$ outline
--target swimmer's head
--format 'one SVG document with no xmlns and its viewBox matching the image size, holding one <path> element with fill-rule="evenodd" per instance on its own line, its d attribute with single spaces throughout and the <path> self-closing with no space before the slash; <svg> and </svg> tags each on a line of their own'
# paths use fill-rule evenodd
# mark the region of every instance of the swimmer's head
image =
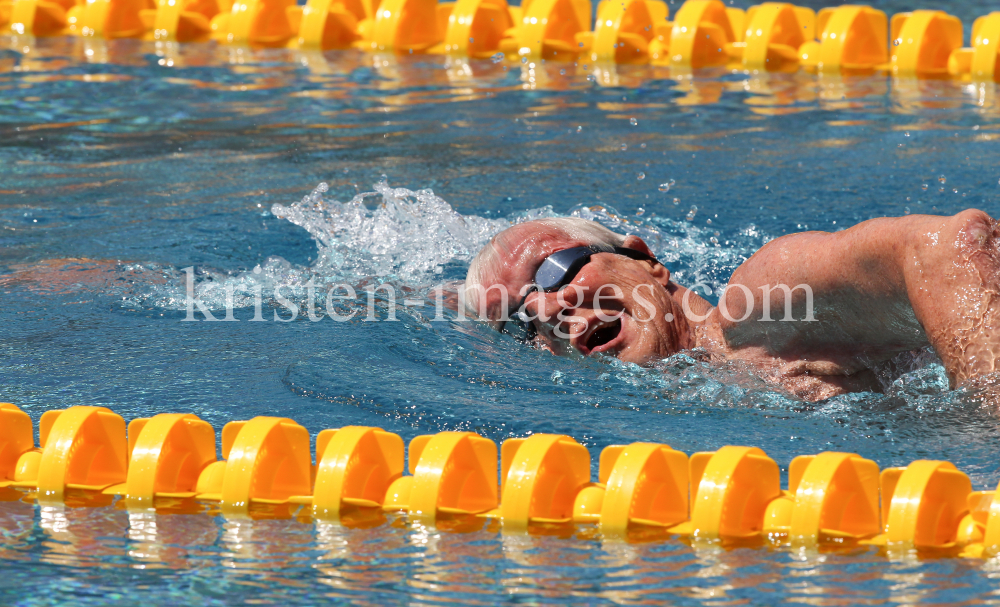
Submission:
<svg viewBox="0 0 1000 607">
<path fill-rule="evenodd" d="M 692 346 L 691 332 L 680 306 L 671 295 L 670 271 L 656 260 L 642 238 L 616 234 L 598 223 L 577 218 L 555 218 L 538 220 L 516 225 L 497 235 L 479 253 L 470 265 L 465 286 L 466 308 L 499 330 L 504 330 L 512 318 L 521 318 L 516 324 L 528 329 L 528 337 L 536 344 L 558 353 L 572 348 L 584 354 L 605 353 L 629 362 L 644 363 Z M 561 289 L 547 292 L 535 283 L 536 271 L 554 254 L 579 247 L 589 247 L 553 257 L 546 267 L 559 273 L 566 258 L 576 258 L 577 262 L 565 275 L 571 278 Z"/>
</svg>

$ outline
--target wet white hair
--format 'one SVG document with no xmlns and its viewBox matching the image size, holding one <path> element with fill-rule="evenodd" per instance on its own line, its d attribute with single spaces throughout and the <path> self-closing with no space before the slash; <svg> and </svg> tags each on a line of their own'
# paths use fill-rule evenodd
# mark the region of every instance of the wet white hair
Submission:
<svg viewBox="0 0 1000 607">
<path fill-rule="evenodd" d="M 503 270 L 504 260 L 517 243 L 509 243 L 509 228 L 491 239 L 475 257 L 469 267 L 465 282 L 465 304 L 468 311 L 473 314 L 478 314 L 480 310 L 479 295 L 495 283 Z M 596 246 L 609 251 L 624 244 L 625 236 L 614 232 L 597 222 L 575 217 L 537 219 L 528 223 L 537 225 L 539 230 L 558 233 L 591 246 Z M 519 224 L 513 227 L 520 227 L 527 224 Z"/>
</svg>

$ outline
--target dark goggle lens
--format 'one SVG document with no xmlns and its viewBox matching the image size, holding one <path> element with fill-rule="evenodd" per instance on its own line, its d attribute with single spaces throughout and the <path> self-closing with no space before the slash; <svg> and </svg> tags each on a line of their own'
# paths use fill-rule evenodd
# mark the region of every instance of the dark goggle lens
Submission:
<svg viewBox="0 0 1000 607">
<path fill-rule="evenodd" d="M 635 250 L 617 246 L 607 250 L 594 246 L 581 246 L 555 252 L 543 261 L 535 276 L 535 285 L 544 292 L 552 292 L 558 290 L 572 281 L 580 271 L 590 260 L 593 255 L 603 252 L 610 252 L 637 260 L 645 260 L 659 263 L 655 258 Z"/>
<path fill-rule="evenodd" d="M 545 259 L 535 274 L 535 283 L 543 291 L 550 292 L 558 289 L 572 280 L 582 266 L 586 264 L 596 252 L 592 247 L 575 247 L 555 252 Z"/>
</svg>

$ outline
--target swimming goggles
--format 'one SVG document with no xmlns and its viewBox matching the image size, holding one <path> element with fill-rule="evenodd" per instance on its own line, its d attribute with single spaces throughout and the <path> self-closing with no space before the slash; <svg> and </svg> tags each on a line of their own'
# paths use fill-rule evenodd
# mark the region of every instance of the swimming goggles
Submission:
<svg viewBox="0 0 1000 607">
<path fill-rule="evenodd" d="M 508 334 L 518 341 L 527 342 L 533 341 L 537 335 L 532 320 L 523 309 L 528 297 L 533 292 L 556 292 L 571 282 L 595 254 L 607 252 L 625 256 L 632 259 L 659 262 L 653 257 L 633 249 L 622 247 L 603 247 L 593 245 L 575 247 L 554 252 L 544 260 L 535 274 L 534 281 L 525 293 L 520 303 L 499 330 Z"/>
</svg>

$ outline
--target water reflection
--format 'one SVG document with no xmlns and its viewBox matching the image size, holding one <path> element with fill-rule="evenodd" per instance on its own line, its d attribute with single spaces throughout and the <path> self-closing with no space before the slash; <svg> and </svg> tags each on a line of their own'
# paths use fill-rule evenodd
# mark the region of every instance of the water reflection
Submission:
<svg viewBox="0 0 1000 607">
<path fill-rule="evenodd" d="M 504 571 L 504 576 L 501 582 L 507 593 L 514 596 L 527 595 L 550 598 L 592 595 L 599 580 L 586 574 L 587 569 L 578 566 L 582 563 L 599 555 L 600 547 L 596 542 L 566 542 L 565 538 L 549 535 L 509 533 L 501 537 L 504 557 L 510 562 Z"/>
<path fill-rule="evenodd" d="M 213 65 L 219 62 L 218 58 L 219 50 L 214 44 L 204 43 L 180 43 L 173 41 L 157 41 L 153 43 L 154 49 L 153 53 L 158 57 L 157 64 L 164 67 L 176 68 L 197 67 L 203 67 Z"/>
<path fill-rule="evenodd" d="M 659 81 L 673 81 L 671 88 L 678 93 L 671 102 L 679 106 L 698 106 L 725 103 L 727 99 L 741 99 L 751 113 L 770 116 L 817 110 L 869 110 L 885 106 L 898 113 L 955 110 L 971 105 L 994 114 L 998 107 L 993 82 L 972 83 L 950 80 L 891 78 L 881 73 L 747 72 L 722 68 L 692 69 L 645 65 L 592 64 L 582 58 L 577 62 L 494 62 L 442 56 L 411 56 L 350 50 L 321 52 L 227 46 L 208 43 L 145 42 L 134 40 L 103 40 L 98 38 L 9 36 L 6 47 L 19 53 L 16 61 L 0 57 L 0 72 L 58 72 L 77 62 L 95 65 L 142 66 L 153 56 L 158 66 L 175 69 L 214 66 L 230 70 L 232 78 L 214 80 L 162 74 L 172 83 L 232 92 L 288 88 L 291 96 L 355 101 L 362 99 L 350 91 L 360 89 L 376 93 L 385 111 L 429 103 L 454 103 L 485 99 L 510 90 L 562 92 L 581 89 L 638 89 Z M 88 81 L 111 81 L 121 76 L 89 74 Z M 351 76 L 370 70 L 376 77 L 361 82 Z M 66 74 L 65 79 L 80 79 L 80 74 Z"/>
<path fill-rule="evenodd" d="M 0 559 L 21 560 L 25 558 L 22 552 L 30 547 L 35 516 L 35 508 L 33 504 L 24 501 L 25 493 L 11 488 L 0 488 Z"/>
<path fill-rule="evenodd" d="M 924 114 L 927 110 L 960 109 L 967 103 L 964 97 L 960 83 L 948 80 L 920 80 L 912 78 L 899 78 L 891 79 L 890 97 L 897 111 L 904 113 Z"/>
<path fill-rule="evenodd" d="M 39 526 L 46 536 L 41 542 L 42 553 L 41 560 L 46 563 L 74 567 L 100 567 L 113 566 L 122 560 L 128 516 L 124 510 L 110 507 L 111 499 L 98 499 L 94 496 L 71 496 L 67 494 L 66 504 L 39 503 Z"/>
<path fill-rule="evenodd" d="M 963 91 L 973 104 L 984 110 L 988 110 L 992 113 L 1000 109 L 1000 100 L 997 95 L 996 90 L 997 85 L 993 82 L 974 82 L 963 85 Z"/>
<path fill-rule="evenodd" d="M 575 64 L 559 62 L 545 62 L 541 60 L 535 59 L 522 62 L 519 66 L 519 79 L 523 90 L 535 90 L 562 91 L 570 89 L 578 80 L 576 76 L 578 70 Z M 590 76 L 587 80 L 592 80 L 594 76 Z"/>
<path fill-rule="evenodd" d="M 602 553 L 597 557 L 601 567 L 606 572 L 606 578 L 601 585 L 600 596 L 620 604 L 663 604 L 664 584 L 690 578 L 684 571 L 691 566 L 690 552 L 687 547 L 675 543 L 667 548 L 658 543 L 613 540 L 602 542 Z"/>
<path fill-rule="evenodd" d="M 190 500 L 159 504 L 156 510 L 123 510 L 91 495 L 73 495 L 69 505 L 39 505 L 37 527 L 45 534 L 39 559 L 46 564 L 77 569 L 114 566 L 206 574 L 227 588 L 266 588 L 268 593 L 299 592 L 317 583 L 325 597 L 378 606 L 389 600 L 428 602 L 454 601 L 472 605 L 497 603 L 498 592 L 512 599 L 570 602 L 610 601 L 619 604 L 649 605 L 683 601 L 761 604 L 768 597 L 812 605 L 905 604 L 937 602 L 954 592 L 963 593 L 968 584 L 959 580 L 981 568 L 995 576 L 996 562 L 943 558 L 911 551 L 886 552 L 866 546 L 745 547 L 703 543 L 690 546 L 662 533 L 637 533 L 624 540 L 600 540 L 595 527 L 540 526 L 528 534 L 502 534 L 498 523 L 474 517 L 444 520 L 442 525 L 427 526 L 400 516 L 354 516 L 344 524 L 289 518 L 223 520 Z M 0 491 L 0 556 L 9 562 L 30 559 L 36 509 L 20 491 Z M 218 565 L 228 570 L 228 574 L 209 573 Z"/>
<path fill-rule="evenodd" d="M 222 521 L 220 541 L 222 552 L 219 556 L 220 564 L 238 574 L 252 574 L 256 579 L 271 582 L 283 586 L 296 584 L 292 579 L 304 568 L 309 568 L 315 555 L 313 530 L 312 526 L 293 519 L 279 518 L 275 519 L 227 518 Z"/>
<path fill-rule="evenodd" d="M 184 569 L 205 564 L 206 554 L 219 538 L 219 529 L 215 518 L 209 515 L 204 508 L 192 503 L 171 506 L 160 503 L 158 509 L 137 509 L 128 511 L 128 527 L 127 536 L 129 540 L 128 554 L 136 563 L 135 568 L 162 567 L 173 569 Z"/>
<path fill-rule="evenodd" d="M 598 64 L 592 66 L 590 73 L 595 83 L 601 87 L 624 88 L 638 88 L 653 77 L 653 70 L 650 66 L 606 64 Z M 662 67 L 659 74 L 663 76 L 663 71 Z"/>
<path fill-rule="evenodd" d="M 409 562 L 407 537 L 395 526 L 378 530 L 352 529 L 337 523 L 317 521 L 315 525 L 317 557 L 311 566 L 319 575 L 319 582 L 332 590 L 327 596 L 357 601 L 374 588 L 385 590 L 400 583 Z M 376 602 L 360 604 L 378 604 Z"/>
<path fill-rule="evenodd" d="M 414 570 L 407 582 L 409 594 L 419 599 L 438 600 L 446 596 L 463 596 L 463 602 L 470 604 L 492 604 L 491 594 L 483 590 L 492 578 L 493 564 L 499 556 L 499 551 L 488 548 L 484 550 L 473 534 L 450 532 L 437 527 L 428 526 L 416 521 L 409 521 L 407 538 L 411 546 Z M 466 523 L 481 526 L 485 521 L 480 519 Z"/>
<path fill-rule="evenodd" d="M 772 584 L 781 581 L 781 572 L 772 566 L 765 566 L 761 572 L 760 562 L 755 555 L 757 551 L 751 548 L 732 548 L 713 543 L 694 545 L 694 557 L 698 566 L 694 576 L 698 581 L 689 588 L 681 591 L 682 596 L 704 600 L 732 599 L 736 590 Z"/>
<path fill-rule="evenodd" d="M 672 89 L 682 94 L 673 100 L 676 104 L 682 106 L 699 106 L 719 103 L 725 93 L 745 90 L 742 82 L 726 82 L 708 79 L 696 78 L 689 74 L 682 77 Z"/>
<path fill-rule="evenodd" d="M 857 100 L 869 99 L 872 103 L 888 94 L 889 82 L 887 78 L 876 75 L 852 76 L 838 74 L 822 73 L 816 76 L 816 82 L 818 89 L 818 98 L 822 107 L 833 109 L 844 107 L 864 107 L 857 105 L 849 105 Z"/>
</svg>

